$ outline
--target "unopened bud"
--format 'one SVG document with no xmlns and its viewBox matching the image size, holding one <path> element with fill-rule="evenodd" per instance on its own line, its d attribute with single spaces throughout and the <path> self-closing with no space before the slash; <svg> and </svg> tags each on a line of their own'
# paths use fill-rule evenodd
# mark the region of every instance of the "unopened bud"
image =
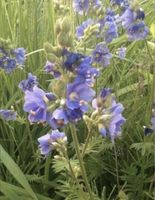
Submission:
<svg viewBox="0 0 155 200">
<path fill-rule="evenodd" d="M 70 31 L 71 23 L 68 17 L 65 17 L 62 22 L 61 27 L 61 31 L 64 33 L 68 33 Z"/>
<path fill-rule="evenodd" d="M 64 33 L 60 33 L 57 38 L 59 45 L 63 47 L 70 47 L 72 44 L 72 39 L 71 35 L 66 35 L 68 34 L 64 35 Z"/>
<path fill-rule="evenodd" d="M 55 26 L 55 30 L 56 34 L 59 34 L 61 31 L 61 20 L 59 18 L 56 22 Z"/>
</svg>

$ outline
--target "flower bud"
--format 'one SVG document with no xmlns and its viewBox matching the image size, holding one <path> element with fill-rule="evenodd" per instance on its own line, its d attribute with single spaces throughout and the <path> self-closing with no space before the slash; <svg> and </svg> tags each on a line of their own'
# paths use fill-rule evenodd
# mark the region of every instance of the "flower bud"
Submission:
<svg viewBox="0 0 155 200">
<path fill-rule="evenodd" d="M 72 37 L 71 36 L 66 34 L 65 36 L 64 33 L 60 33 L 57 38 L 59 45 L 63 47 L 70 47 L 72 44 Z"/>
<path fill-rule="evenodd" d="M 61 32 L 61 20 L 59 18 L 56 22 L 55 27 L 55 33 L 58 34 Z"/>
<path fill-rule="evenodd" d="M 56 96 L 59 96 L 57 97 L 61 98 L 65 97 L 65 92 L 66 88 L 65 87 L 65 83 L 63 79 L 58 79 L 53 81 L 52 81 L 49 86 L 54 94 L 56 94 Z"/>
<path fill-rule="evenodd" d="M 65 17 L 62 22 L 61 27 L 61 32 L 66 33 L 68 33 L 70 31 L 71 23 L 68 17 Z"/>
<path fill-rule="evenodd" d="M 44 45 L 44 49 L 47 54 L 50 53 L 54 53 L 53 48 L 53 47 L 49 42 L 45 42 Z"/>
<path fill-rule="evenodd" d="M 58 59 L 54 54 L 50 53 L 48 54 L 47 55 L 47 60 L 51 62 L 57 62 L 58 60 Z"/>
</svg>

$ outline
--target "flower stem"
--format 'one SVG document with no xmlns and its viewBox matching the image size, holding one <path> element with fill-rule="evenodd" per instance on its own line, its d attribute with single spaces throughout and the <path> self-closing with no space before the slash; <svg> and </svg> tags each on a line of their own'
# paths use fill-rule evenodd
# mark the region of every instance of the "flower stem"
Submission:
<svg viewBox="0 0 155 200">
<path fill-rule="evenodd" d="M 44 49 L 40 49 L 33 51 L 25 55 L 25 57 L 32 55 L 36 53 L 44 51 Z"/>
<path fill-rule="evenodd" d="M 83 158 L 88 145 L 89 141 L 89 140 L 91 136 L 92 135 L 90 130 L 88 130 L 88 134 L 86 140 L 82 153 L 82 158 Z"/>
<path fill-rule="evenodd" d="M 86 173 L 85 167 L 83 161 L 79 148 L 79 144 L 77 136 L 76 129 L 74 125 L 70 124 L 70 127 L 73 140 L 74 143 L 77 156 L 77 158 L 78 158 L 81 170 L 83 179 L 84 179 L 85 185 L 89 193 L 90 199 L 91 200 L 93 200 L 94 199 L 91 188 L 90 187 L 90 183 L 89 185 L 88 179 Z"/>
<path fill-rule="evenodd" d="M 148 54 L 153 64 L 153 77 L 152 90 L 152 95 L 151 96 L 153 104 L 155 103 L 155 70 L 154 59 L 151 53 L 150 49 L 146 40 L 145 41 L 146 46 L 148 53 Z"/>
<path fill-rule="evenodd" d="M 84 192 L 81 187 L 78 180 L 75 175 L 74 172 L 74 171 L 70 162 L 70 160 L 68 156 L 67 152 L 65 149 L 64 155 L 67 161 L 70 171 L 71 175 L 73 179 L 77 185 L 82 195 Z"/>
<path fill-rule="evenodd" d="M 118 161 L 116 148 L 116 144 L 114 142 L 114 149 L 115 161 L 116 173 L 117 183 L 117 187 L 119 191 L 120 188 L 119 178 L 118 167 Z"/>
<path fill-rule="evenodd" d="M 44 172 L 45 176 L 45 180 L 48 181 L 49 177 L 49 173 L 50 163 L 50 158 L 51 160 L 50 156 L 48 156 L 46 157 L 45 168 L 45 174 Z"/>
</svg>

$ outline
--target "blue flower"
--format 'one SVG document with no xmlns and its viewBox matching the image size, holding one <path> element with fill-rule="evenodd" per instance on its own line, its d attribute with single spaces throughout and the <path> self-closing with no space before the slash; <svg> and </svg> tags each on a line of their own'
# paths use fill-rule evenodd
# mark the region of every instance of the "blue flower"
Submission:
<svg viewBox="0 0 155 200">
<path fill-rule="evenodd" d="M 67 113 L 65 109 L 63 108 L 59 108 L 55 110 L 52 114 L 48 116 L 48 120 L 47 120 L 50 125 L 53 129 L 58 129 L 56 128 L 62 127 L 67 124 L 69 120 L 68 119 Z"/>
<path fill-rule="evenodd" d="M 106 21 L 104 25 L 105 31 L 104 36 L 106 43 L 110 43 L 113 39 L 118 37 L 117 29 L 117 25 L 116 25 L 115 21 Z"/>
<path fill-rule="evenodd" d="M 102 5 L 101 4 L 100 0 L 73 0 L 73 7 L 74 11 L 79 13 L 80 15 L 84 15 L 83 14 L 88 12 L 89 9 L 97 8 Z"/>
<path fill-rule="evenodd" d="M 16 60 L 19 65 L 23 65 L 23 64 L 25 60 L 25 56 L 26 50 L 23 48 L 17 48 L 13 50 L 14 54 L 15 54 Z"/>
<path fill-rule="evenodd" d="M 64 132 L 59 132 L 58 130 L 54 130 L 50 132 L 43 136 L 39 138 L 38 137 L 39 146 L 41 153 L 41 154 L 46 156 L 50 154 L 49 153 L 53 150 L 56 149 L 56 144 L 58 144 L 62 145 L 62 142 L 64 145 L 67 141 L 67 137 L 66 137 Z"/>
<path fill-rule="evenodd" d="M 14 120 L 12 121 L 16 120 L 17 113 L 15 111 L 11 110 L 0 110 L 0 116 L 6 120 L 7 121 Z"/>
<path fill-rule="evenodd" d="M 149 32 L 149 29 L 146 25 L 145 27 L 145 23 L 142 21 L 143 22 L 134 23 L 129 26 L 127 30 L 128 37 L 130 41 L 138 40 L 142 40 L 146 38 Z"/>
<path fill-rule="evenodd" d="M 23 64 L 25 60 L 25 49 L 23 48 L 12 49 L 10 50 L 9 48 L 9 50 L 2 47 L 0 49 L 0 68 L 4 69 L 7 72 L 5 73 L 10 73 L 15 69 L 17 65 L 23 65 Z"/>
<path fill-rule="evenodd" d="M 110 63 L 110 59 L 112 58 L 112 54 L 110 52 L 108 48 L 104 42 L 98 44 L 97 45 L 94 51 L 93 52 L 92 58 L 92 62 L 97 63 L 98 63 L 104 67 L 107 67 Z"/>
<path fill-rule="evenodd" d="M 33 91 L 33 87 L 38 85 L 37 77 L 32 75 L 31 73 L 28 73 L 28 79 L 24 80 L 21 81 L 18 86 L 24 93 L 26 90 Z"/>
<path fill-rule="evenodd" d="M 122 22 L 122 26 L 125 28 L 128 28 L 136 19 L 136 14 L 129 6 L 125 11 L 121 17 Z"/>
<path fill-rule="evenodd" d="M 7 72 L 5 73 L 10 73 L 16 68 L 16 64 L 17 64 L 15 59 L 13 58 L 6 57 L 6 59 L 4 61 L 3 69 Z"/>
<path fill-rule="evenodd" d="M 76 121 L 82 118 L 83 113 L 87 112 L 89 108 L 88 104 L 93 98 L 95 94 L 95 91 L 89 87 L 86 83 L 77 82 L 73 82 L 73 83 L 67 85 L 67 98 L 66 100 L 67 114 L 70 120 L 76 120 Z"/>
<path fill-rule="evenodd" d="M 45 72 L 48 73 L 52 74 L 54 77 L 54 78 L 58 78 L 62 75 L 61 74 L 56 68 L 56 65 L 55 64 L 50 62 L 51 61 L 47 61 L 45 66 L 44 67 Z"/>
<path fill-rule="evenodd" d="M 107 105 L 106 101 L 109 100 L 109 96 L 110 98 L 110 106 L 111 104 L 111 100 L 112 102 L 111 95 L 111 91 L 113 91 L 109 88 L 103 88 L 100 92 L 98 96 L 96 97 L 98 98 L 93 99 L 92 104 L 93 108 L 96 109 L 100 109 L 100 108 L 102 109 L 107 107 L 108 105 L 109 107 L 109 104 Z"/>
<path fill-rule="evenodd" d="M 84 12 L 87 13 L 88 12 L 89 6 L 89 0 L 73 0 L 73 7 L 74 11 L 79 13 L 81 16 Z"/>
<path fill-rule="evenodd" d="M 111 2 L 120 6 L 123 8 L 126 8 L 130 5 L 129 4 L 128 0 L 111 0 Z"/>
<path fill-rule="evenodd" d="M 126 55 L 126 48 L 124 47 L 122 47 L 118 49 L 118 55 L 120 59 L 124 59 Z"/>
<path fill-rule="evenodd" d="M 79 65 L 75 70 L 77 74 L 77 77 L 75 79 L 76 82 L 85 82 L 89 85 L 91 86 L 94 83 L 95 79 L 99 76 L 99 69 L 97 69 L 93 67 L 92 68 L 91 61 L 92 58 L 91 57 L 87 57 L 83 59 Z"/>
<path fill-rule="evenodd" d="M 98 111 L 97 113 L 98 113 L 97 117 L 98 125 L 99 132 L 105 137 L 105 136 L 109 136 L 111 139 L 113 143 L 114 141 L 114 139 L 121 134 L 121 124 L 122 126 L 125 122 L 125 118 L 121 114 L 124 109 L 121 103 L 116 103 L 114 96 L 111 93 L 111 89 L 109 88 L 105 88 L 103 89 L 102 89 L 99 95 L 96 99 L 93 100 L 92 104 L 94 109 Z"/>
<path fill-rule="evenodd" d="M 64 55 L 66 58 L 64 63 L 64 67 L 69 71 L 74 71 L 75 69 L 81 61 L 85 56 L 83 54 L 72 52 L 66 51 L 64 54 Z"/>
<path fill-rule="evenodd" d="M 136 11 L 136 19 L 139 19 L 144 20 L 145 16 L 145 14 L 142 8 L 138 9 Z"/>
<path fill-rule="evenodd" d="M 87 84 L 83 83 L 74 82 L 67 85 L 67 93 L 68 101 L 75 102 L 77 102 L 82 105 L 83 104 L 88 102 L 92 102 L 91 101 L 95 95 L 95 91 L 88 86 Z M 75 106 L 76 108 L 76 105 Z"/>
<path fill-rule="evenodd" d="M 76 34 L 77 38 L 81 39 L 84 35 L 84 31 L 90 26 L 94 24 L 94 21 L 92 19 L 88 19 L 81 24 L 81 25 L 76 28 Z"/>
<path fill-rule="evenodd" d="M 124 109 L 121 103 L 116 104 L 115 102 L 115 105 L 108 109 L 103 110 L 102 115 L 103 121 L 102 125 L 101 123 L 97 126 L 99 127 L 99 131 L 105 138 L 105 136 L 109 136 L 111 139 L 113 143 L 114 141 L 114 139 L 119 136 L 121 135 L 121 127 L 125 122 L 126 121 L 122 114 L 121 114 Z"/>
<path fill-rule="evenodd" d="M 116 22 L 117 18 L 114 11 L 113 11 L 109 9 L 107 9 L 106 14 L 104 18 L 104 19 L 99 20 L 100 28 L 100 33 L 99 37 L 103 37 L 106 43 L 110 43 L 113 39 L 118 37 L 118 30 Z"/>
<path fill-rule="evenodd" d="M 66 111 L 67 111 L 67 115 L 70 122 L 75 123 L 82 119 L 83 115 L 83 112 L 80 107 L 79 108 L 71 109 L 68 108 Z"/>
<path fill-rule="evenodd" d="M 47 119 L 47 103 L 52 100 L 55 100 L 55 96 L 51 93 L 51 95 L 48 94 L 50 93 L 46 93 L 42 90 L 36 86 L 34 86 L 33 91 L 30 91 L 26 90 L 25 93 L 25 102 L 23 107 L 24 111 L 29 113 L 29 114 L 28 118 L 30 122 L 45 122 Z"/>
</svg>

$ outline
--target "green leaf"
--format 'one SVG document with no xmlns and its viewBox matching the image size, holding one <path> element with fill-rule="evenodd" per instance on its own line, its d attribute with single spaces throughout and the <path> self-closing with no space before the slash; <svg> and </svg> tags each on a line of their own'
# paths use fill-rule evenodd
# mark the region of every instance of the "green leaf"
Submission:
<svg viewBox="0 0 155 200">
<path fill-rule="evenodd" d="M 16 200 L 14 199 L 18 200 L 22 200 L 21 199 L 19 196 L 18 194 L 17 196 L 17 193 L 9 188 L 5 186 L 7 185 L 3 184 L 2 180 L 1 182 L 0 180 L 0 191 L 7 197 L 11 200 Z"/>
<path fill-rule="evenodd" d="M 155 43 L 148 41 L 147 42 L 148 46 L 153 50 L 155 50 Z"/>
<path fill-rule="evenodd" d="M 28 200 L 32 199 L 33 200 L 28 194 L 26 190 L 22 188 L 8 183 L 1 181 L 0 180 L 0 184 L 2 187 L 0 187 L 0 191 L 3 193 L 8 197 L 8 195 L 4 193 L 4 192 L 3 188 L 6 188 L 13 193 L 15 193 L 17 196 L 17 193 L 20 197 L 22 196 L 22 200 L 23 200 L 23 199 Z M 52 200 L 51 198 L 44 196 L 40 194 L 36 193 L 36 195 L 38 199 L 39 200 Z M 16 198 L 12 199 L 15 200 L 16 200 Z M 20 200 L 21 200 L 21 198 L 19 199 Z"/>
<path fill-rule="evenodd" d="M 25 189 L 30 196 L 33 197 L 34 200 L 38 200 L 38 199 L 32 189 L 27 180 L 25 176 L 21 170 L 18 166 L 9 155 L 4 149 L 1 144 L 0 146 L 0 159 L 5 166 L 8 170 L 14 177 Z M 15 197 L 14 199 L 16 199 Z"/>
</svg>

